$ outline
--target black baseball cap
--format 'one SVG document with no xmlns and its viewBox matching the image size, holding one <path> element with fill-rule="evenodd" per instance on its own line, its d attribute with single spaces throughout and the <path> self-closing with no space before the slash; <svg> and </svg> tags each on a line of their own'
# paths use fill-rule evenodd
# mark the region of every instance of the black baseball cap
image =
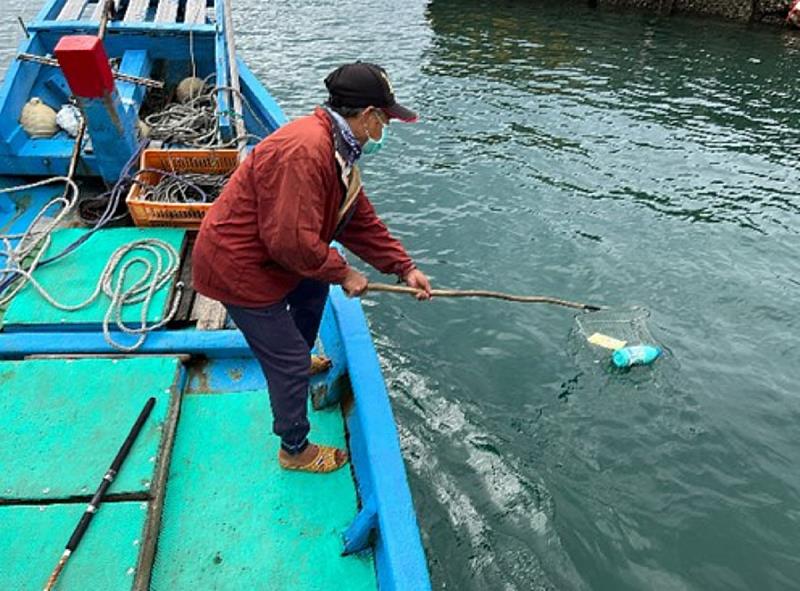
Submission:
<svg viewBox="0 0 800 591">
<path fill-rule="evenodd" d="M 341 107 L 364 108 L 370 106 L 381 108 L 388 116 L 406 122 L 415 122 L 418 118 L 416 113 L 400 104 L 396 101 L 393 89 L 386 72 L 383 68 L 377 65 L 358 61 L 354 63 L 342 65 L 327 76 L 325 80 L 325 84 L 329 92 L 329 104 L 334 107 Z"/>
</svg>

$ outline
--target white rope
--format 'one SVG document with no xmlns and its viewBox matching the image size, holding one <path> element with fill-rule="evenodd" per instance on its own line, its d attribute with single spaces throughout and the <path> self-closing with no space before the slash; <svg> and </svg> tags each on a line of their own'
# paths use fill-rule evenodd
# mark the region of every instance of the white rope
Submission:
<svg viewBox="0 0 800 591">
<path fill-rule="evenodd" d="M 78 304 L 67 304 L 60 302 L 37 281 L 34 274 L 52 241 L 51 234 L 73 209 L 78 199 L 79 189 L 76 183 L 67 177 L 55 177 L 34 183 L 2 189 L 0 194 L 14 193 L 61 182 L 66 183 L 69 189 L 43 206 L 24 233 L 0 235 L 3 246 L 0 255 L 6 257 L 5 266 L 0 269 L 0 281 L 15 283 L 0 296 L 0 307 L 7 305 L 28 283 L 53 307 L 68 312 L 78 311 L 92 304 L 103 293 L 111 300 L 103 318 L 103 334 L 107 343 L 118 350 L 131 353 L 142 345 L 148 333 L 163 327 L 174 318 L 184 286 L 180 281 L 176 285 L 175 296 L 169 311 L 161 321 L 148 326 L 147 319 L 154 295 L 177 274 L 180 262 L 178 253 L 173 246 L 159 239 L 145 238 L 122 245 L 111 255 L 90 295 Z M 127 326 L 122 317 L 125 306 L 141 304 L 141 314 L 138 326 Z M 122 333 L 138 337 L 131 346 L 114 340 L 110 328 L 112 321 Z M 62 206 L 56 215 L 40 228 L 36 226 L 56 204 Z M 137 266 L 143 271 L 137 278 L 131 274 Z M 128 289 L 124 287 L 131 277 L 135 279 Z M 151 254 L 154 264 L 146 255 Z"/>
<path fill-rule="evenodd" d="M 133 352 L 142 345 L 148 333 L 161 328 L 173 319 L 184 287 L 182 282 L 176 283 L 176 291 L 171 308 L 161 321 L 148 326 L 147 319 L 154 295 L 173 278 L 179 267 L 179 254 L 173 246 L 159 239 L 145 238 L 125 244 L 116 249 L 102 271 L 91 294 L 78 304 L 68 304 L 60 302 L 37 281 L 31 272 L 21 269 L 14 270 L 16 274 L 24 279 L 23 284 L 29 284 L 53 307 L 68 312 L 74 312 L 90 306 L 102 293 L 109 297 L 110 302 L 103 319 L 103 332 L 106 342 L 113 347 L 124 352 Z M 138 326 L 127 326 L 122 317 L 125 306 L 141 304 L 141 313 Z M 137 336 L 136 341 L 130 346 L 114 340 L 109 327 L 112 322 L 124 333 Z M 132 268 L 139 264 L 143 271 L 138 277 L 132 275 Z M 124 287 L 131 276 L 135 279 L 128 289 Z M 7 303 L 11 297 L 0 298 L 0 305 Z M 150 253 L 156 262 L 152 262 L 143 253 Z M 123 262 L 128 255 L 132 256 Z"/>
<path fill-rule="evenodd" d="M 72 179 L 65 177 L 55 177 L 34 183 L 1 189 L 0 194 L 14 193 L 57 183 L 66 183 L 69 190 L 64 192 L 61 196 L 52 199 L 42 207 L 24 233 L 0 235 L 3 248 L 0 253 L 6 260 L 4 268 L 0 269 L 0 281 L 4 282 L 15 276 L 33 273 L 51 242 L 51 233 L 72 211 L 77 201 L 80 189 Z M 22 281 L 0 298 L 0 306 L 7 304 L 26 284 Z M 44 227 L 36 228 L 40 222 L 55 205 L 63 206 L 59 211 Z M 25 266 L 26 260 L 34 253 L 36 253 L 33 259 Z M 13 240 L 17 240 L 17 245 L 12 245 Z"/>
</svg>

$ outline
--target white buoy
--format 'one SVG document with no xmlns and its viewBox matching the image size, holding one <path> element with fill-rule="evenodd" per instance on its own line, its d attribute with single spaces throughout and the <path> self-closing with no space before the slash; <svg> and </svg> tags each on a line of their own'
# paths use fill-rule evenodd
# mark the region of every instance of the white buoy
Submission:
<svg viewBox="0 0 800 591">
<path fill-rule="evenodd" d="M 138 118 L 137 123 L 137 130 L 139 134 L 139 139 L 145 139 L 149 138 L 150 134 L 150 126 L 142 120 Z"/>
<path fill-rule="evenodd" d="M 176 96 L 179 102 L 184 103 L 203 94 L 205 88 L 205 84 L 203 80 L 197 77 L 189 77 L 182 80 L 179 84 L 176 90 Z"/>
<path fill-rule="evenodd" d="M 44 103 L 37 97 L 33 97 L 23 107 L 20 119 L 20 123 L 27 134 L 33 138 L 48 138 L 53 136 L 59 129 L 56 121 L 56 111 Z"/>
</svg>

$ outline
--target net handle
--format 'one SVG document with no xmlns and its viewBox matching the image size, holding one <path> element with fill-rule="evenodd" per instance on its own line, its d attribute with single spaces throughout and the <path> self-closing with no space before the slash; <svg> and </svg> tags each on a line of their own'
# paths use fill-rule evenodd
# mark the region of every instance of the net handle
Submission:
<svg viewBox="0 0 800 591">
<path fill-rule="evenodd" d="M 598 311 L 604 308 L 599 306 L 538 295 L 526 296 L 515 295 L 501 292 L 482 290 L 433 289 L 429 294 L 433 297 L 477 297 L 499 299 L 507 301 L 522 303 L 544 303 L 588 311 Z M 419 294 L 421 290 L 412 287 L 379 283 L 369 283 L 366 292 L 378 292 L 399 293 L 413 295 Z"/>
</svg>

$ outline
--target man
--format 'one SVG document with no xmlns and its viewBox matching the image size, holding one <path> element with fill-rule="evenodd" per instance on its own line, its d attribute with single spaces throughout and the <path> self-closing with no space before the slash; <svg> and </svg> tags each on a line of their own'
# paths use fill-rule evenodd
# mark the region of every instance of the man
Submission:
<svg viewBox="0 0 800 591">
<path fill-rule="evenodd" d="M 431 287 L 428 278 L 417 269 L 400 242 L 390 235 L 363 191 L 356 161 L 365 153 L 376 153 L 384 143 L 390 119 L 413 123 L 417 114 L 397 103 L 386 72 L 380 66 L 359 62 L 338 68 L 325 79 L 330 100 L 312 114 L 289 123 L 258 144 L 234 174 L 203 221 L 193 252 L 194 287 L 198 292 L 223 303 L 259 361 L 267 380 L 274 420 L 273 431 L 281 438 L 280 465 L 287 469 L 321 472 L 335 471 L 347 462 L 346 451 L 308 442 L 307 400 L 311 366 L 310 351 L 314 345 L 330 283 L 340 284 L 350 298 L 366 292 L 368 279 L 350 266 L 330 243 L 336 240 L 381 272 L 397 275 L 410 286 L 418 289 L 418 299 L 429 299 Z"/>
</svg>

